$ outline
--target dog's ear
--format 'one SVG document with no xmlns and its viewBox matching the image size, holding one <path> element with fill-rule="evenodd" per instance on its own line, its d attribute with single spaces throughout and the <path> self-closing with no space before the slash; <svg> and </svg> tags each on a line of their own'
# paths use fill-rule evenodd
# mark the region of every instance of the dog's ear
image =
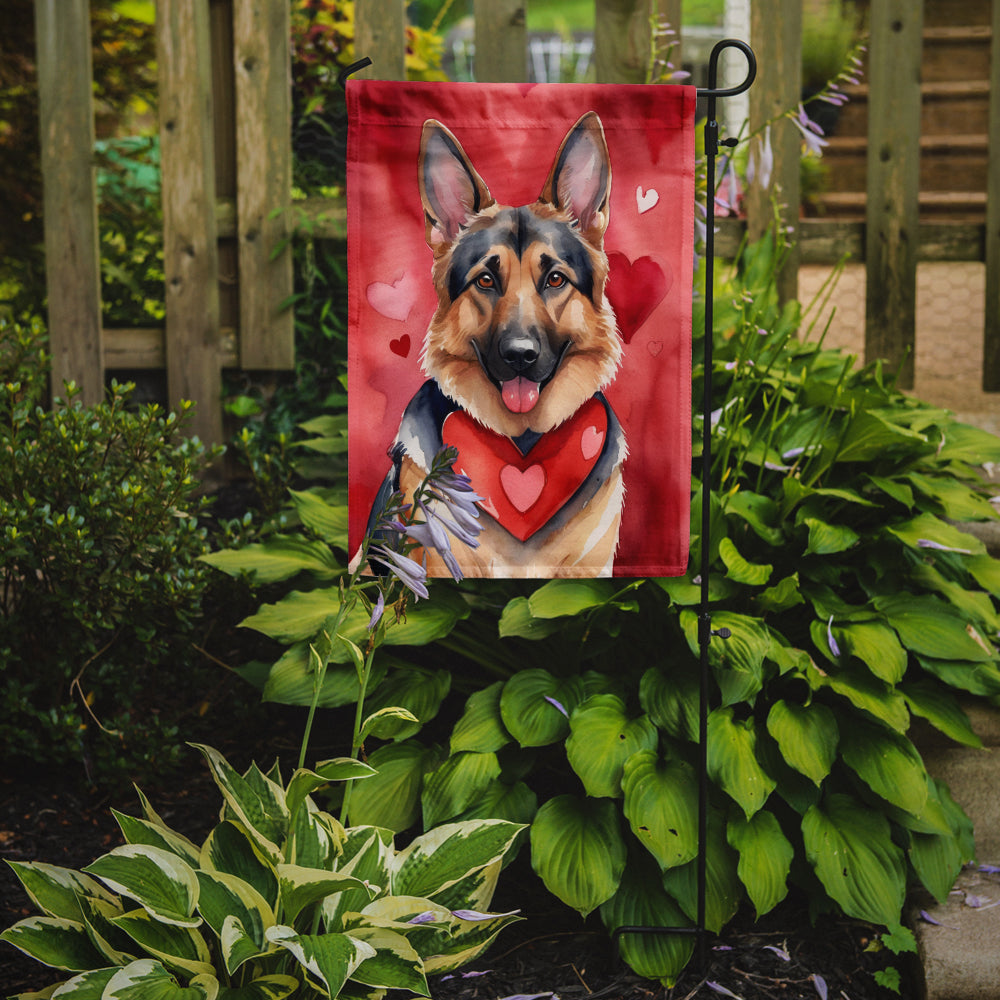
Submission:
<svg viewBox="0 0 1000 1000">
<path fill-rule="evenodd" d="M 609 221 L 609 203 L 611 183 L 611 170 L 610 159 L 601 121 L 596 113 L 588 112 L 569 130 L 556 155 L 551 171 L 539 197 L 539 201 L 567 210 L 578 220 L 582 234 L 593 244 L 600 246 Z"/>
<path fill-rule="evenodd" d="M 487 186 L 474 168 L 458 141 L 448 129 L 432 119 L 425 122 L 422 130 L 418 169 L 419 190 L 425 215 L 427 244 L 435 250 L 452 241 L 469 218 L 494 203 Z"/>
</svg>

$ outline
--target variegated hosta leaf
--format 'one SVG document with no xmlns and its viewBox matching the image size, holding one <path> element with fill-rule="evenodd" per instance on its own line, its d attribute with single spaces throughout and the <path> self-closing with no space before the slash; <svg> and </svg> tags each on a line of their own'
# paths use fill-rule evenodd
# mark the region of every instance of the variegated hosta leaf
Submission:
<svg viewBox="0 0 1000 1000">
<path fill-rule="evenodd" d="M 748 820 L 738 816 L 729 822 L 727 830 L 728 843 L 740 853 L 737 872 L 759 917 L 768 912 L 788 894 L 787 879 L 795 850 L 783 833 L 775 816 L 766 810 L 761 810 Z"/>
<path fill-rule="evenodd" d="M 574 710 L 570 720 L 571 733 L 566 742 L 566 753 L 570 765 L 581 780 L 588 795 L 596 797 L 619 798 L 622 793 L 621 788 L 623 768 L 627 759 L 638 751 L 655 749 L 658 741 L 658 731 L 650 718 L 645 715 L 629 720 L 625 710 L 625 703 L 615 695 L 593 695 Z"/>
<path fill-rule="evenodd" d="M 373 767 L 353 758 L 335 758 L 317 764 L 313 770 L 303 768 L 296 770 L 289 782 L 285 795 L 286 806 L 289 814 L 294 815 L 307 797 L 320 788 L 334 781 L 352 780 L 373 777 L 377 772 Z"/>
<path fill-rule="evenodd" d="M 120 902 L 110 903 L 103 899 L 87 896 L 81 898 L 84 921 L 93 944 L 106 958 L 105 964 L 122 966 L 139 957 L 139 950 L 133 941 L 116 926 L 113 921 L 124 912 Z"/>
<path fill-rule="evenodd" d="M 286 859 L 291 863 L 311 868 L 329 869 L 334 868 L 344 839 L 344 829 L 334 817 L 317 809 L 308 798 L 303 807 L 298 809 L 294 816 L 288 842 L 285 846 Z"/>
<path fill-rule="evenodd" d="M 285 919 L 293 921 L 305 907 L 317 902 L 333 894 L 349 889 L 360 889 L 369 893 L 369 899 L 374 895 L 374 890 L 370 890 L 361 879 L 335 871 L 325 871 L 293 865 L 279 864 L 277 869 L 279 878 L 282 909 Z"/>
<path fill-rule="evenodd" d="M 164 923 L 185 927 L 196 927 L 202 921 L 195 913 L 199 891 L 198 880 L 192 867 L 172 852 L 142 844 L 126 844 L 99 858 L 83 870 L 98 877 L 113 891 L 136 901 L 153 917 Z"/>
<path fill-rule="evenodd" d="M 617 892 L 600 907 L 600 915 L 607 930 L 612 933 L 620 927 L 690 927 L 692 923 L 674 900 L 664 891 L 654 862 L 637 856 L 630 859 Z M 619 950 L 622 957 L 637 974 L 671 986 L 690 959 L 694 946 L 694 936 L 690 934 L 626 934 L 619 936 Z"/>
<path fill-rule="evenodd" d="M 219 993 L 219 982 L 210 974 L 196 976 L 187 987 L 180 986 L 174 976 L 158 962 L 150 959 L 141 959 L 118 971 L 109 981 L 102 996 L 102 1000 L 216 1000 Z"/>
<path fill-rule="evenodd" d="M 251 885 L 273 908 L 277 905 L 278 891 L 277 875 L 273 866 L 250 836 L 243 825 L 232 821 L 224 821 L 216 826 L 202 846 L 200 862 L 200 869 L 207 871 L 217 871 L 234 876 Z"/>
<path fill-rule="evenodd" d="M 832 794 L 823 802 L 810 808 L 803 819 L 802 827 L 806 856 L 826 890 L 848 916 L 883 925 L 892 925 L 899 922 L 905 891 L 905 866 L 901 849 L 893 843 L 888 822 L 882 813 L 865 806 L 847 794 Z"/>
<path fill-rule="evenodd" d="M 95 949 L 82 923 L 64 918 L 41 916 L 33 916 L 20 921 L 0 933 L 0 941 L 7 942 L 43 964 L 59 969 L 76 972 L 101 967 L 107 963 Z"/>
<path fill-rule="evenodd" d="M 326 930 L 338 930 L 345 929 L 342 924 L 343 915 L 348 912 L 359 912 L 370 902 L 372 892 L 385 892 L 389 886 L 392 849 L 391 832 L 372 827 L 353 827 L 348 830 L 337 868 L 343 875 L 350 875 L 359 879 L 367 888 L 348 889 L 323 899 L 322 906 L 324 923 Z"/>
<path fill-rule="evenodd" d="M 143 844 L 160 848 L 176 855 L 193 867 L 197 866 L 200 852 L 199 848 L 186 837 L 162 825 L 150 821 L 129 816 L 113 809 L 111 810 L 127 842 L 131 844 Z"/>
<path fill-rule="evenodd" d="M 117 900 L 96 879 L 75 870 L 38 862 L 8 861 L 9 865 L 32 901 L 45 915 L 79 921 L 83 916 L 79 900 L 81 896 L 89 896 L 113 903 Z"/>
<path fill-rule="evenodd" d="M 737 873 L 737 856 L 727 843 L 724 818 L 714 810 L 709 813 L 707 828 L 706 870 L 705 926 L 714 933 L 719 933 L 724 925 L 732 918 L 744 896 L 744 890 Z M 692 921 L 697 920 L 698 900 L 698 859 L 668 870 L 662 876 L 663 886 Z"/>
<path fill-rule="evenodd" d="M 928 796 L 927 774 L 920 755 L 907 737 L 855 718 L 851 724 L 850 738 L 843 741 L 841 753 L 845 762 L 878 795 L 907 812 L 918 816 L 923 810 Z"/>
<path fill-rule="evenodd" d="M 424 956 L 424 969 L 427 974 L 440 974 L 452 971 L 468 964 L 480 956 L 490 945 L 503 928 L 522 918 L 515 912 L 500 914 L 478 914 L 475 919 L 465 919 L 460 915 L 469 911 L 457 910 L 452 912 L 454 919 L 450 932 L 440 932 L 440 940 L 430 953 Z M 415 941 L 415 946 L 419 947 L 419 943 Z"/>
<path fill-rule="evenodd" d="M 625 762 L 622 784 L 624 795 L 624 813 L 636 837 L 656 860 L 660 868 L 665 869 L 688 863 L 698 852 L 697 781 L 690 765 L 676 760 L 661 761 L 653 750 L 638 752 Z"/>
<path fill-rule="evenodd" d="M 351 930 L 351 937 L 369 944 L 375 951 L 375 955 L 363 961 L 351 975 L 352 980 L 372 987 L 407 990 L 420 996 L 430 996 L 421 957 L 403 935 L 390 929 L 368 926 L 362 926 Z"/>
<path fill-rule="evenodd" d="M 152 917 L 144 910 L 138 909 L 114 918 L 111 922 L 123 931 L 148 953 L 159 959 L 168 967 L 179 969 L 190 975 L 209 974 L 213 972 L 210 952 L 202 935 L 194 929 L 160 922 Z"/>
<path fill-rule="evenodd" d="M 756 734 L 752 717 L 742 721 L 734 720 L 732 707 L 713 709 L 708 720 L 707 768 L 710 778 L 739 804 L 748 818 L 762 807 L 767 798 L 776 786 L 776 782 L 765 772 L 758 762 L 756 754 Z"/>
<path fill-rule="evenodd" d="M 490 907 L 506 857 L 502 857 L 487 866 L 478 869 L 435 894 L 433 899 L 451 910 L 466 908 L 485 911 Z M 524 827 L 514 840 L 519 839 Z"/>
<path fill-rule="evenodd" d="M 532 825 L 530 834 L 532 866 L 552 893 L 585 916 L 614 894 L 619 885 L 626 861 L 626 846 L 621 834 L 616 804 L 606 799 L 581 799 L 568 794 L 551 798 L 541 806 Z"/>
<path fill-rule="evenodd" d="M 500 700 L 501 716 L 505 729 L 524 747 L 548 745 L 564 738 L 569 730 L 569 716 L 585 695 L 582 680 L 578 677 L 561 679 L 542 669 L 529 669 L 517 673 L 505 683 Z"/>
<path fill-rule="evenodd" d="M 512 845 L 522 826 L 501 820 L 482 820 L 446 824 L 419 836 L 394 858 L 391 884 L 393 893 L 433 898 L 462 879 L 501 860 Z"/>
<path fill-rule="evenodd" d="M 217 1000 L 284 1000 L 292 995 L 300 987 L 300 980 L 288 975 L 274 974 L 259 977 L 244 985 L 237 987 L 223 987 L 219 994 Z"/>
<path fill-rule="evenodd" d="M 839 737 L 839 731 L 833 712 L 826 706 L 818 702 L 803 705 L 778 699 L 772 706 L 766 722 L 768 731 L 778 744 L 783 758 L 792 767 L 809 778 L 818 786 L 830 772 L 835 758 Z"/>
<path fill-rule="evenodd" d="M 51 997 L 57 1000 L 99 1000 L 103 997 L 105 988 L 121 967 L 116 966 L 106 968 L 91 970 L 73 977 L 60 985 L 53 991 L 51 987 L 43 993 L 21 994 L 11 1000 L 34 998 Z"/>
<path fill-rule="evenodd" d="M 350 802 L 350 825 L 379 826 L 399 833 L 413 825 L 420 816 L 420 796 L 425 772 L 435 767 L 439 759 L 437 753 L 415 741 L 406 741 L 381 747 L 369 756 L 369 762 L 378 772 L 374 777 L 353 787 Z"/>
<path fill-rule="evenodd" d="M 449 756 L 437 769 L 426 776 L 421 797 L 424 826 L 429 828 L 448 820 L 452 820 L 477 800 L 500 775 L 501 769 L 495 753 L 462 752 Z"/>
<path fill-rule="evenodd" d="M 333 933 L 318 935 L 298 935 L 290 926 L 276 925 L 266 932 L 269 941 L 289 951 L 312 980 L 319 983 L 333 997 L 337 996 L 347 980 L 364 961 L 375 956 L 375 949 L 365 942 L 342 933 Z"/>
<path fill-rule="evenodd" d="M 273 863 L 277 863 L 281 854 L 279 846 L 286 835 L 289 817 L 283 788 L 253 768 L 246 776 L 242 776 L 231 767 L 222 755 L 211 747 L 195 744 L 208 761 L 214 779 L 228 807 L 249 832 L 264 854 Z"/>
<path fill-rule="evenodd" d="M 462 716 L 455 725 L 451 736 L 450 749 L 452 754 L 462 751 L 495 752 L 510 742 L 511 736 L 503 725 L 500 708 L 500 696 L 504 685 L 501 680 L 469 696 Z"/>
<path fill-rule="evenodd" d="M 250 884 L 226 873 L 198 871 L 200 894 L 198 908 L 207 923 L 221 940 L 227 920 L 237 920 L 240 928 L 231 928 L 229 932 L 230 941 L 248 937 L 256 955 L 267 949 L 264 934 L 267 927 L 274 925 L 275 915 L 270 905 Z M 226 953 L 227 970 L 230 974 L 251 955 L 245 954 L 246 949 L 241 942 L 239 947 L 240 959 L 232 965 L 230 959 L 234 954 L 232 947 L 224 949 Z"/>
</svg>

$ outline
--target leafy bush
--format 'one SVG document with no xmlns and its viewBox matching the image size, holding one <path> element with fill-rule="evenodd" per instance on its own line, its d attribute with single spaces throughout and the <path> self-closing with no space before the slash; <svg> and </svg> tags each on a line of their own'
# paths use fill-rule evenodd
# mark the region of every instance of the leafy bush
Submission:
<svg viewBox="0 0 1000 1000">
<path fill-rule="evenodd" d="M 67 385 L 67 398 L 46 410 L 39 404 L 46 390 L 41 326 L 0 323 L 0 447 L 5 459 L 0 464 L 0 666 L 4 678 L 0 730 L 5 758 L 62 764 L 81 759 L 105 776 L 147 756 L 176 753 L 176 733 L 168 719 L 157 714 L 150 679 L 166 681 L 191 665 L 188 638 L 196 625 L 208 574 L 196 559 L 207 549 L 206 531 L 197 520 L 206 502 L 194 499 L 199 475 L 209 456 L 202 443 L 185 435 L 187 404 L 178 415 L 150 406 L 130 410 L 130 387 L 113 384 L 105 403 L 84 407 L 74 386 Z M 148 696 L 145 705 L 133 704 L 142 691 Z"/>
<path fill-rule="evenodd" d="M 487 912 L 503 860 L 521 828 L 501 821 L 448 824 L 398 850 L 388 830 L 358 825 L 348 829 L 315 805 L 310 795 L 329 783 L 369 778 L 373 769 L 353 759 L 340 758 L 297 770 L 285 786 L 276 767 L 264 774 L 255 764 L 241 776 L 217 751 L 201 746 L 225 803 L 220 820 L 200 847 L 166 825 L 140 793 L 144 819 L 114 813 L 127 841 L 79 872 L 46 864 L 13 862 L 11 866 L 42 915 L 25 919 L 4 931 L 0 938 L 55 969 L 77 974 L 59 988 L 59 996 L 97 997 L 184 996 L 230 1000 L 295 997 L 379 997 L 396 988 L 429 997 L 426 974 L 450 971 L 474 959 L 517 914 Z"/>
<path fill-rule="evenodd" d="M 708 739 L 707 927 L 717 932 L 745 902 L 763 915 L 796 887 L 807 892 L 815 913 L 831 909 L 887 927 L 905 941 L 900 915 L 907 884 L 918 881 L 942 900 L 973 849 L 970 823 L 944 786 L 929 777 L 908 733 L 913 717 L 921 717 L 961 744 L 979 745 L 956 696 L 999 696 L 1000 562 L 953 522 L 995 518 L 975 466 L 1000 459 L 1000 440 L 896 391 L 878 363 L 855 369 L 853 359 L 798 335 L 805 322 L 797 302 L 779 308 L 773 279 L 782 251 L 769 238 L 749 248 L 716 290 L 711 537 L 701 539 L 700 414 L 694 416 L 696 476 L 693 482 L 692 570 L 682 579 L 467 583 L 414 608 L 394 636 L 400 656 L 369 688 L 369 702 L 404 707 L 424 725 L 434 717 L 452 685 L 473 691 L 447 739 L 447 753 L 417 738 L 420 724 L 401 725 L 367 758 L 380 773 L 357 788 L 350 803 L 354 820 L 396 829 L 490 816 L 531 823 L 532 863 L 551 892 L 584 915 L 597 909 L 609 929 L 638 924 L 691 925 L 696 918 L 700 559 L 702 544 L 710 545 L 712 625 L 733 634 L 711 640 Z M 289 645 L 279 663 L 252 671 L 268 699 L 303 704 L 312 693 L 307 647 L 334 595 L 342 557 L 341 510 L 306 492 L 292 498 L 310 542 L 289 531 L 243 554 L 266 580 L 290 580 L 292 591 L 244 622 Z M 638 973 L 671 982 L 692 953 L 689 936 L 624 936 L 622 953 Z M 353 669 L 346 660 L 327 674 L 322 697 L 328 705 L 348 704 L 357 695 Z M 434 641 L 421 664 L 404 647 Z"/>
</svg>

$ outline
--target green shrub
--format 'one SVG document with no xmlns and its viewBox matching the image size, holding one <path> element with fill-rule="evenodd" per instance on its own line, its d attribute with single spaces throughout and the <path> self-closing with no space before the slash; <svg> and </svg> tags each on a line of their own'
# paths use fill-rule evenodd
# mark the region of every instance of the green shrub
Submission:
<svg viewBox="0 0 1000 1000">
<path fill-rule="evenodd" d="M 105 402 L 83 407 L 72 384 L 50 410 L 39 405 L 45 394 L 45 356 L 40 352 L 41 326 L 0 323 L 0 587 L 0 670 L 3 674 L 0 739 L 5 757 L 61 764 L 82 758 L 93 771 L 114 771 L 138 760 L 176 752 L 176 734 L 166 714 L 159 715 L 154 681 L 165 686 L 191 663 L 188 638 L 197 623 L 207 573 L 197 559 L 207 549 L 206 532 L 197 519 L 205 504 L 193 498 L 208 454 L 202 444 L 184 434 L 188 405 L 177 415 L 152 406 L 129 408 L 130 386 L 113 384 Z"/>
<path fill-rule="evenodd" d="M 339 758 L 296 770 L 285 786 L 276 766 L 265 774 L 255 765 L 241 775 L 217 752 L 202 746 L 224 802 L 222 817 L 201 846 L 168 827 L 141 795 L 144 818 L 115 813 L 126 842 L 79 872 L 43 863 L 10 863 L 40 913 L 6 929 L 0 938 L 56 970 L 73 974 L 57 992 L 66 996 L 217 998 L 227 1000 L 336 997 L 377 999 L 393 988 L 428 997 L 427 974 L 451 971 L 477 957 L 517 913 L 487 913 L 503 860 L 522 828 L 506 822 L 451 824 L 397 849 L 388 830 L 359 826 L 346 829 L 314 803 L 310 795 L 329 783 L 370 778 L 373 769 L 351 758 Z"/>
<path fill-rule="evenodd" d="M 701 412 L 695 412 L 691 571 L 686 578 L 626 581 L 464 582 L 417 606 L 396 634 L 399 656 L 369 688 L 369 703 L 403 706 L 426 726 L 450 691 L 473 691 L 446 740 L 421 741 L 419 724 L 402 726 L 368 754 L 379 775 L 359 786 L 351 801 L 352 816 L 395 829 L 485 817 L 531 822 L 532 862 L 550 891 L 583 914 L 598 910 L 609 929 L 635 924 L 690 925 L 696 916 L 700 546 L 710 545 L 712 625 L 733 634 L 711 640 L 708 736 L 709 807 L 707 927 L 717 932 L 744 903 L 765 914 L 794 887 L 807 893 L 815 913 L 833 909 L 889 928 L 902 939 L 901 908 L 910 882 L 944 898 L 974 849 L 969 821 L 943 785 L 928 776 L 908 731 L 919 716 L 962 745 L 979 745 L 958 696 L 1000 696 L 1000 562 L 953 522 L 995 518 L 976 465 L 1000 459 L 1000 441 L 896 390 L 877 362 L 858 369 L 851 358 L 811 340 L 798 303 L 779 307 L 773 281 L 782 251 L 769 238 L 749 247 L 716 289 L 710 538 L 701 539 Z M 294 590 L 245 622 L 289 646 L 278 664 L 253 673 L 268 699 L 301 704 L 311 692 L 307 645 L 333 595 L 336 573 L 289 530 L 246 553 L 264 580 L 288 579 Z M 691 938 L 633 935 L 622 938 L 623 955 L 641 974 L 672 982 L 691 955 Z M 341 550 L 335 513 L 320 519 L 310 494 L 297 494 L 294 503 L 314 541 Z M 324 704 L 349 704 L 358 688 L 347 660 L 325 678 Z M 422 663 L 411 662 L 404 645 L 432 642 Z M 700 383 L 700 348 L 695 344 L 695 380 Z"/>
</svg>

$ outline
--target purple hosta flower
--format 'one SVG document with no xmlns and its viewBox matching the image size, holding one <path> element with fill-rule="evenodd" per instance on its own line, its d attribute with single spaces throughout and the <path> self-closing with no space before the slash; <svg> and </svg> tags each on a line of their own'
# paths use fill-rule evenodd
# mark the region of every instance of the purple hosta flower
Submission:
<svg viewBox="0 0 1000 1000">
<path fill-rule="evenodd" d="M 818 156 L 822 156 L 822 149 L 829 143 L 823 138 L 824 132 L 820 126 L 809 118 L 801 102 L 797 113 L 791 117 L 792 122 L 800 131 L 808 151 Z"/>
<path fill-rule="evenodd" d="M 917 546 L 921 548 L 925 548 L 937 550 L 971 555 L 972 550 L 950 546 L 928 539 L 921 538 L 917 540 Z"/>
<path fill-rule="evenodd" d="M 785 962 L 790 962 L 790 954 L 785 948 L 772 945 L 765 945 L 763 950 L 768 950 L 772 952 Z"/>
<path fill-rule="evenodd" d="M 418 597 L 428 598 L 429 594 L 426 585 L 426 569 L 419 563 L 383 545 L 372 545 L 370 551 L 376 555 L 380 561 L 387 562 L 387 567 L 400 581 L 405 586 Z"/>
<path fill-rule="evenodd" d="M 950 925 L 945 925 L 932 916 L 927 910 L 920 910 L 919 913 L 920 918 L 925 922 L 934 926 L 943 927 L 947 929 L 957 930 L 957 928 Z"/>
<path fill-rule="evenodd" d="M 988 874 L 1000 874 L 1000 866 L 988 864 L 978 865 L 978 871 Z"/>
<path fill-rule="evenodd" d="M 770 187 L 774 164 L 774 156 L 771 141 L 771 126 L 767 125 L 762 136 L 751 147 L 747 170 L 747 177 L 748 183 L 752 184 L 756 181 L 764 191 Z"/>
<path fill-rule="evenodd" d="M 418 522 L 405 526 L 406 535 L 415 541 L 427 551 L 435 550 L 454 579 L 461 580 L 463 575 L 457 561 L 452 553 L 448 536 L 438 518 L 422 504 L 417 502 L 426 519 L 423 523 Z"/>
<path fill-rule="evenodd" d="M 813 974 L 810 978 L 812 979 L 814 987 L 821 1000 L 827 1000 L 828 996 L 828 987 L 823 977 L 817 974 Z"/>
<path fill-rule="evenodd" d="M 713 991 L 727 997 L 734 998 L 734 1000 L 742 1000 L 742 998 L 724 986 L 714 981 L 706 981 L 705 985 Z"/>
<path fill-rule="evenodd" d="M 827 633 L 828 644 L 831 652 L 834 657 L 839 658 L 841 655 L 841 651 L 839 645 L 834 637 L 832 630 L 833 617 L 832 613 L 828 620 Z"/>
<path fill-rule="evenodd" d="M 520 909 L 503 913 L 488 913 L 465 909 L 451 910 L 452 915 L 462 920 L 473 922 L 485 921 L 500 917 L 514 916 L 520 913 Z"/>
<path fill-rule="evenodd" d="M 486 970 L 482 971 L 470 971 L 453 974 L 448 974 L 441 977 L 440 981 L 443 982 L 457 978 L 466 979 L 477 978 L 491 974 L 493 970 Z"/>
<path fill-rule="evenodd" d="M 373 631 L 376 627 L 381 619 L 385 609 L 384 594 L 379 589 L 377 600 L 372 612 L 367 628 L 369 632 Z"/>
<path fill-rule="evenodd" d="M 715 196 L 715 203 L 717 210 L 727 214 L 737 214 L 741 197 L 739 181 L 732 158 L 727 158 L 728 162 L 726 167 L 722 186 Z"/>
<path fill-rule="evenodd" d="M 424 911 L 407 921 L 408 924 L 415 925 L 419 925 L 436 921 L 436 914 L 432 911 Z"/>
<path fill-rule="evenodd" d="M 563 715 L 568 718 L 569 714 L 566 709 L 558 700 L 551 696 L 545 695 L 543 699 L 552 705 Z"/>
</svg>

